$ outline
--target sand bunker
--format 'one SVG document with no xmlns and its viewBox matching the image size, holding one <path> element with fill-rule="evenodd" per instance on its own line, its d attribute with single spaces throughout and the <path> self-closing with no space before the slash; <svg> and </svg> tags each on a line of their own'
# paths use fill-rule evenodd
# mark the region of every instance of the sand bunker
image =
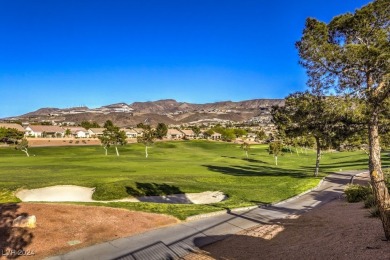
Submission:
<svg viewBox="0 0 390 260">
<path fill-rule="evenodd" d="M 147 202 L 164 203 L 187 204 L 205 204 L 216 203 L 224 200 L 228 197 L 219 191 L 208 191 L 200 193 L 175 194 L 163 196 L 146 196 L 134 198 L 128 198 L 119 200 L 103 201 L 97 201 L 92 199 L 92 195 L 95 189 L 96 188 L 90 188 L 71 185 L 60 185 L 58 186 L 54 186 L 36 189 L 18 191 L 15 196 L 24 202 L 38 202 L 36 201 L 45 202 L 105 202 L 103 203 L 112 202 Z"/>
</svg>

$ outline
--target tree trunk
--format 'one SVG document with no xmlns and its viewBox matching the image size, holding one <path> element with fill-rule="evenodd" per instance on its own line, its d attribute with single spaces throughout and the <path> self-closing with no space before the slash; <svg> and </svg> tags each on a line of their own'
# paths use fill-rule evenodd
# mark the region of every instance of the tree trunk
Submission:
<svg viewBox="0 0 390 260">
<path fill-rule="evenodd" d="M 148 146 L 145 146 L 145 157 L 148 158 Z"/>
<path fill-rule="evenodd" d="M 245 151 L 246 155 L 247 160 L 248 158 L 248 151 Z"/>
<path fill-rule="evenodd" d="M 116 155 L 119 156 L 119 154 L 117 146 L 115 146 L 116 151 Z"/>
<path fill-rule="evenodd" d="M 275 156 L 275 164 L 277 167 L 278 163 L 278 158 L 279 157 Z"/>
<path fill-rule="evenodd" d="M 29 154 L 27 149 L 25 149 L 21 151 L 25 152 L 27 157 L 29 157 Z"/>
<path fill-rule="evenodd" d="M 314 176 L 316 176 L 317 178 L 319 171 L 319 166 L 320 162 L 321 154 L 320 139 L 317 137 L 315 137 L 317 149 L 316 150 L 316 164 Z"/>
<path fill-rule="evenodd" d="M 381 168 L 380 147 L 378 129 L 378 115 L 374 112 L 371 118 L 369 125 L 369 169 L 373 191 L 380 212 L 380 216 L 385 234 L 386 239 L 390 241 L 390 199 L 388 190 L 385 183 L 384 176 Z"/>
<path fill-rule="evenodd" d="M 106 157 L 108 153 L 107 152 L 107 148 L 105 147 L 104 146 L 105 152 Z"/>
<path fill-rule="evenodd" d="M 297 147 L 295 147 L 297 155 L 299 156 L 299 152 Z"/>
</svg>

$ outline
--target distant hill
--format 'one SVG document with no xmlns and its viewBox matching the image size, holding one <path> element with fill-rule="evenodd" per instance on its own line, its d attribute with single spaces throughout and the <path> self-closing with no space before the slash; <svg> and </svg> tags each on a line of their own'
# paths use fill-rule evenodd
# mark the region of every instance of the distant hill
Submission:
<svg viewBox="0 0 390 260">
<path fill-rule="evenodd" d="M 53 121 L 58 123 L 65 122 L 70 122 L 79 123 L 86 120 L 95 121 L 102 125 L 108 119 L 121 126 L 130 126 L 135 125 L 141 122 L 146 122 L 155 125 L 160 122 L 168 124 L 177 125 L 185 123 L 189 124 L 215 121 L 245 122 L 248 121 L 270 122 L 270 110 L 272 106 L 284 106 L 284 99 L 258 99 L 241 101 L 237 102 L 229 101 L 201 104 L 195 104 L 184 102 L 179 102 L 173 99 L 166 99 L 161 100 L 144 102 L 135 102 L 131 104 L 121 103 L 112 104 L 92 109 L 85 106 L 61 109 L 59 108 L 42 108 L 32 112 L 19 116 L 13 117 L 12 119 L 32 122 Z"/>
</svg>

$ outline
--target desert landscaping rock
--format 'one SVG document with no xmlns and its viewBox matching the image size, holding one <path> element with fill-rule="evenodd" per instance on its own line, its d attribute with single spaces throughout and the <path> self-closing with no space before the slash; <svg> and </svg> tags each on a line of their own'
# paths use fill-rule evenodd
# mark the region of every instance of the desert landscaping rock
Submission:
<svg viewBox="0 0 390 260">
<path fill-rule="evenodd" d="M 219 191 L 208 191 L 200 193 L 175 194 L 163 196 L 145 196 L 134 198 L 128 198 L 119 200 L 101 201 L 92 200 L 92 196 L 95 188 L 90 188 L 72 185 L 57 185 L 59 186 L 54 186 L 36 189 L 18 191 L 15 196 L 24 202 L 101 202 L 105 203 L 112 202 L 146 202 L 165 203 L 188 204 L 205 204 L 216 203 L 224 200 L 228 197 Z"/>
<path fill-rule="evenodd" d="M 36 226 L 36 216 L 32 215 L 33 216 L 19 216 L 13 220 L 12 227 L 30 228 L 35 228 Z"/>
</svg>

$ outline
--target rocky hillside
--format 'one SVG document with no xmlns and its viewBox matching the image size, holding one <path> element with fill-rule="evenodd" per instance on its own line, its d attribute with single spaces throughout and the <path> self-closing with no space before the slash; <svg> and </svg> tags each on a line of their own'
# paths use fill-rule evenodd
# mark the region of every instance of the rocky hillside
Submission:
<svg viewBox="0 0 390 260">
<path fill-rule="evenodd" d="M 212 110 L 227 110 L 238 109 L 242 110 L 255 109 L 265 107 L 270 107 L 274 105 L 284 105 L 284 99 L 259 99 L 236 102 L 228 101 L 219 102 L 202 104 L 194 104 L 183 102 L 178 102 L 172 99 L 167 99 L 165 100 L 161 100 L 150 102 L 136 102 L 129 105 L 131 107 L 136 111 L 142 113 L 172 113 L 178 111 L 189 111 Z"/>
<path fill-rule="evenodd" d="M 258 99 L 235 102 L 229 101 L 201 104 L 194 104 L 185 102 L 181 102 L 171 99 L 145 102 L 135 102 L 131 104 L 119 103 L 103 106 L 99 108 L 78 107 L 62 109 L 58 108 L 43 108 L 36 111 L 11 118 L 14 120 L 19 120 L 31 122 L 38 122 L 49 121 L 57 123 L 69 122 L 78 123 L 86 120 L 95 121 L 102 125 L 108 119 L 121 126 L 132 126 L 142 122 L 146 122 L 155 125 L 160 122 L 173 125 L 188 124 L 200 124 L 204 122 L 263 122 L 269 122 L 270 118 L 270 110 L 272 106 L 280 106 L 284 105 L 284 99 Z"/>
</svg>

